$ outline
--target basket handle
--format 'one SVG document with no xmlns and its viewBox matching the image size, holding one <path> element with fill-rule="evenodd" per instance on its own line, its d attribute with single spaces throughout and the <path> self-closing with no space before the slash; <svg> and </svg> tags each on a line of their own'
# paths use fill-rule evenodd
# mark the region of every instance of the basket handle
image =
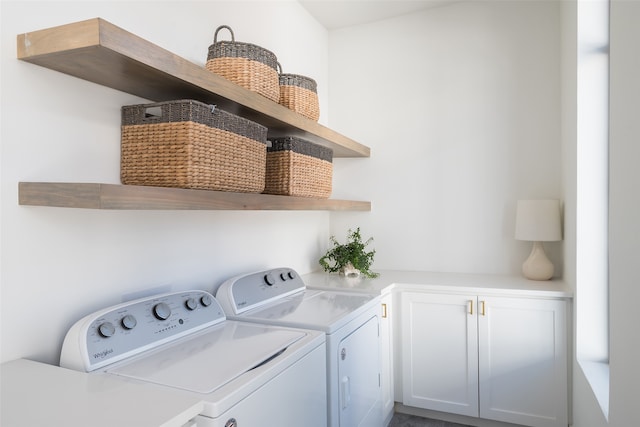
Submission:
<svg viewBox="0 0 640 427">
<path fill-rule="evenodd" d="M 139 105 L 136 110 L 137 120 L 143 123 L 156 123 L 161 122 L 163 116 L 165 112 L 162 104 L 158 103 L 152 103 L 154 104 Z"/>
<path fill-rule="evenodd" d="M 280 63 L 278 62 L 276 62 L 277 66 L 277 71 L 279 75 L 282 74 L 282 67 Z"/>
<path fill-rule="evenodd" d="M 137 106 L 136 113 L 137 120 L 144 123 L 157 123 L 162 122 L 164 117 L 168 116 L 170 114 L 167 109 L 168 107 L 166 103 L 159 102 L 161 103 L 154 103 L 142 105 Z M 211 114 L 214 114 L 216 107 L 217 109 L 217 104 L 207 104 Z"/>
<path fill-rule="evenodd" d="M 228 29 L 231 34 L 231 41 L 234 42 L 235 42 L 235 37 L 233 31 L 230 26 L 224 25 L 220 25 L 216 30 L 214 34 L 214 43 L 217 43 L 217 38 L 218 32 L 222 29 Z"/>
</svg>

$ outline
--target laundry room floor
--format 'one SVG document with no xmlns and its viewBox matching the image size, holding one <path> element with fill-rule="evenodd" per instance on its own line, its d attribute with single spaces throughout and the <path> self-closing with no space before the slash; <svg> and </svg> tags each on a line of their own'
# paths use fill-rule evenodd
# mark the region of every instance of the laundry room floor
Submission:
<svg viewBox="0 0 640 427">
<path fill-rule="evenodd" d="M 429 419 L 411 415 L 396 413 L 393 417 L 391 421 L 388 425 L 388 427 L 471 427 L 465 425 L 443 421 L 439 420 Z"/>
</svg>

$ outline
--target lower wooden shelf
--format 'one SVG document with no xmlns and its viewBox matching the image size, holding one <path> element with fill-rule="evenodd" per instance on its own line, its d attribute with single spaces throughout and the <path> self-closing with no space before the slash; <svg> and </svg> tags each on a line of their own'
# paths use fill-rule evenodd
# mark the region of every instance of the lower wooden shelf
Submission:
<svg viewBox="0 0 640 427">
<path fill-rule="evenodd" d="M 371 211 L 371 202 L 364 201 L 335 200 L 247 193 L 238 193 L 188 189 L 96 183 L 19 182 L 19 205 L 96 209 L 133 210 L 317 210 L 340 211 Z"/>
</svg>

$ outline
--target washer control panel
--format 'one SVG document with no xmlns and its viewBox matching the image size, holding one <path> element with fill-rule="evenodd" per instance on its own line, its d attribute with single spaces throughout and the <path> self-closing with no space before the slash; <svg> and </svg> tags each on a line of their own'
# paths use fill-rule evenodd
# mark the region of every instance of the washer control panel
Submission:
<svg viewBox="0 0 640 427">
<path fill-rule="evenodd" d="M 275 300 L 281 298 L 304 291 L 306 287 L 301 277 L 292 268 L 277 268 L 243 275 L 232 278 L 223 283 L 217 291 L 216 297 L 227 313 L 232 314 L 238 314 Z"/>
<path fill-rule="evenodd" d="M 203 291 L 185 291 L 140 299 L 108 308 L 87 316 L 76 323 L 68 332 L 64 342 L 61 357 L 61 366 L 77 370 L 90 371 L 197 331 L 209 326 L 222 322 L 226 319 L 222 308 L 210 293 Z"/>
</svg>

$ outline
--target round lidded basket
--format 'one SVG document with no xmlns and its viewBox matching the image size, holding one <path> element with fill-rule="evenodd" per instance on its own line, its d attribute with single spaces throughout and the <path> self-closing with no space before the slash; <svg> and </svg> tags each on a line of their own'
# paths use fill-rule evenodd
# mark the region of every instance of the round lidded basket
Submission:
<svg viewBox="0 0 640 427">
<path fill-rule="evenodd" d="M 206 65 L 206 69 L 227 79 L 247 89 L 255 92 L 277 103 L 280 97 L 279 80 L 277 68 L 277 59 L 274 53 L 266 49 L 251 43 L 236 42 L 233 31 L 228 25 L 222 25 L 217 28 L 214 34 L 214 43 L 209 46 Z M 227 29 L 231 34 L 231 41 L 217 41 L 218 34 L 221 29 Z"/>
<path fill-rule="evenodd" d="M 314 121 L 318 121 L 320 113 L 319 108 L 319 102 L 317 92 L 317 84 L 315 80 L 305 76 L 294 74 L 288 74 L 282 73 L 282 67 L 278 62 L 280 93 L 279 104 L 284 106 Z"/>
</svg>

